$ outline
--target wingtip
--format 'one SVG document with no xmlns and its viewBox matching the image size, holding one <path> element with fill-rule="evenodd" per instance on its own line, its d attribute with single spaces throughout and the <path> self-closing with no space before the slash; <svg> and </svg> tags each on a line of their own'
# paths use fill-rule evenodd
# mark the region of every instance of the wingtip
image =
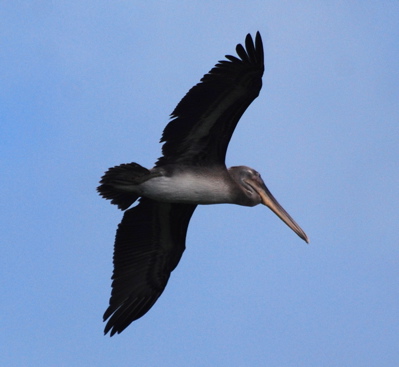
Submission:
<svg viewBox="0 0 399 367">
<path fill-rule="evenodd" d="M 261 35 L 259 31 L 257 31 L 254 38 L 252 37 L 251 32 L 247 34 L 245 39 L 246 53 L 250 54 L 254 60 L 258 63 L 262 65 L 264 64 L 264 54 L 263 43 Z"/>
</svg>

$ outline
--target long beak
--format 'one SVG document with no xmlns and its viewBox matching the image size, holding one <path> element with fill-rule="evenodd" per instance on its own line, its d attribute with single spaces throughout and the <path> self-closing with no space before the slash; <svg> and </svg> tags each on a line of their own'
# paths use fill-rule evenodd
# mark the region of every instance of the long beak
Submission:
<svg viewBox="0 0 399 367">
<path fill-rule="evenodd" d="M 294 220 L 285 210 L 278 202 L 264 184 L 262 185 L 257 184 L 253 186 L 261 197 L 261 202 L 266 206 L 272 210 L 285 224 L 290 228 L 301 238 L 308 243 L 310 242 L 306 234 L 301 228 Z"/>
</svg>

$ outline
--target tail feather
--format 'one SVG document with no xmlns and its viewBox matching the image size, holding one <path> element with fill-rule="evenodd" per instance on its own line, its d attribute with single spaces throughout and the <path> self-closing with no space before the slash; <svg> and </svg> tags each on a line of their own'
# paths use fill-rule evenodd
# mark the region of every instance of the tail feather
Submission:
<svg viewBox="0 0 399 367">
<path fill-rule="evenodd" d="M 97 190 L 102 197 L 111 201 L 111 203 L 117 205 L 119 209 L 124 210 L 131 206 L 139 197 L 138 195 L 130 191 L 129 187 L 145 181 L 144 177 L 150 174 L 149 170 L 135 163 L 131 163 L 127 164 L 123 164 L 110 168 L 102 177 L 100 181 L 100 186 L 97 187 Z"/>
</svg>

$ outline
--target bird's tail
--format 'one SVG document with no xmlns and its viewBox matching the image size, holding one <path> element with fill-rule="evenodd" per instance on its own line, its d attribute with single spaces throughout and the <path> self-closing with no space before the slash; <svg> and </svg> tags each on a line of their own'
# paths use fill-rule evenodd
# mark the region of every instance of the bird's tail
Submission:
<svg viewBox="0 0 399 367">
<path fill-rule="evenodd" d="M 100 181 L 100 186 L 97 187 L 97 190 L 102 197 L 111 201 L 111 203 L 117 205 L 119 209 L 124 210 L 131 206 L 139 197 L 136 193 L 132 192 L 131 187 L 145 181 L 145 177 L 149 175 L 150 171 L 136 163 L 131 163 L 127 164 L 123 164 L 110 168 L 102 177 Z"/>
</svg>

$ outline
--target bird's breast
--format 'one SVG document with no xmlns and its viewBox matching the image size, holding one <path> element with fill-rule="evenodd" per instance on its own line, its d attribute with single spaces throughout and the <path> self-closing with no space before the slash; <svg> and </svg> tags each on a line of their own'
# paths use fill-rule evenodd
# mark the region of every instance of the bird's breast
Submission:
<svg viewBox="0 0 399 367">
<path fill-rule="evenodd" d="M 193 173 L 181 173 L 181 174 L 170 176 L 155 177 L 137 186 L 137 193 L 143 196 L 159 201 L 175 203 L 207 204 L 226 203 L 231 203 L 232 201 L 230 186 L 230 182 L 226 181 L 223 177 L 204 176 Z"/>
</svg>

